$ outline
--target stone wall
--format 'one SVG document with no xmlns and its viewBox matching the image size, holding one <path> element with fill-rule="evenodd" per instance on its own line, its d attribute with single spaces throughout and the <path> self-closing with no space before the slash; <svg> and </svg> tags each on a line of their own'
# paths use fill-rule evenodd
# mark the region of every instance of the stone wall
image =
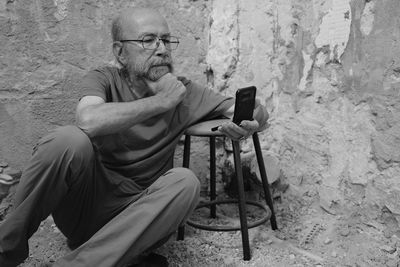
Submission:
<svg viewBox="0 0 400 267">
<path fill-rule="evenodd" d="M 369 205 L 388 210 L 396 216 L 400 215 L 400 181 L 397 177 L 400 169 L 400 108 L 399 99 L 400 79 L 400 2 L 396 0 L 330 0 L 312 1 L 281 0 L 145 1 L 94 1 L 42 0 L 24 1 L 0 0 L 0 17 L 0 157 L 22 168 L 30 154 L 32 144 L 44 133 L 55 126 L 73 122 L 73 114 L 79 88 L 79 79 L 88 69 L 111 61 L 109 26 L 111 18 L 120 9 L 130 5 L 150 5 L 161 9 L 166 16 L 174 33 L 182 37 L 182 45 L 176 55 L 177 73 L 206 84 L 224 94 L 232 95 L 237 88 L 256 84 L 260 100 L 267 106 L 271 116 L 269 129 L 260 135 L 264 152 L 280 170 L 281 178 L 286 179 L 293 189 L 317 200 L 324 209 L 333 212 L 344 205 Z"/>
</svg>

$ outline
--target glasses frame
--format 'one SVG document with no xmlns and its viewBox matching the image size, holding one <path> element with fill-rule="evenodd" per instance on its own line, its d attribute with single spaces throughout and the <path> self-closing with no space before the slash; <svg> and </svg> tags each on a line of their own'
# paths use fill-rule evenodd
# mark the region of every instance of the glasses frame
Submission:
<svg viewBox="0 0 400 267">
<path fill-rule="evenodd" d="M 174 37 L 172 38 L 176 38 L 176 41 L 171 42 L 166 39 L 167 37 L 164 37 L 164 38 L 154 35 L 146 35 L 141 38 L 143 39 L 128 39 L 120 40 L 118 41 L 122 43 L 127 42 L 140 42 L 143 49 L 148 50 L 154 50 L 158 48 L 161 42 L 162 42 L 165 48 L 170 51 L 178 48 L 180 41 L 179 43 L 179 38 L 175 36 L 168 36 L 168 39 L 169 38 Z M 156 47 L 154 48 L 146 48 L 144 44 L 145 43 L 144 39 L 149 36 L 151 37 L 155 37 L 156 39 Z M 176 44 L 176 48 L 172 48 L 168 45 L 170 44 Z M 167 41 L 167 45 L 166 43 Z"/>
</svg>

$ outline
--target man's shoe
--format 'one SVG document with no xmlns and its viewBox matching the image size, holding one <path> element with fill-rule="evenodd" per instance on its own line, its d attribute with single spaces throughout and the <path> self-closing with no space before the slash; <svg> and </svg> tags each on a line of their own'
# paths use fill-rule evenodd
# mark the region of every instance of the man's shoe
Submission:
<svg viewBox="0 0 400 267">
<path fill-rule="evenodd" d="M 163 256 L 155 253 L 151 253 L 142 258 L 139 263 L 129 266 L 132 267 L 168 267 L 169 265 L 166 257 Z"/>
</svg>

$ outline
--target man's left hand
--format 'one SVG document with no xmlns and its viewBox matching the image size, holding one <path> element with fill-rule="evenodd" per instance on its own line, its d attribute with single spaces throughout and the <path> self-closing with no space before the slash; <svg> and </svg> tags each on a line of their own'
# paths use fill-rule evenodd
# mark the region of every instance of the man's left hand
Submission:
<svg viewBox="0 0 400 267">
<path fill-rule="evenodd" d="M 229 138 L 233 140 L 242 140 L 247 138 L 250 136 L 259 129 L 259 123 L 255 120 L 250 121 L 248 120 L 244 120 L 239 124 L 241 125 L 238 125 L 230 121 L 230 122 L 225 123 L 218 127 L 218 130 Z"/>
</svg>

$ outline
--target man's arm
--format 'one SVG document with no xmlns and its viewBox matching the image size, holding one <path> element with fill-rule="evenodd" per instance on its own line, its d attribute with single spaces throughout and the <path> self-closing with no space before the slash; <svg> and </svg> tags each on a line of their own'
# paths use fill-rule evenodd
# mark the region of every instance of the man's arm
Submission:
<svg viewBox="0 0 400 267">
<path fill-rule="evenodd" d="M 266 128 L 269 115 L 265 107 L 261 105 L 259 100 L 256 98 L 256 103 L 253 115 L 254 120 L 252 121 L 245 120 L 241 122 L 240 126 L 239 126 L 232 122 L 226 123 L 220 126 L 218 130 L 223 133 L 230 138 L 236 140 L 243 138 L 246 138 L 253 134 L 254 132 L 263 130 Z M 235 106 L 233 105 L 222 114 L 227 117 L 232 119 L 233 117 Z"/>
<path fill-rule="evenodd" d="M 82 98 L 78 104 L 76 111 L 76 116 L 77 126 L 85 132 L 90 137 L 112 134 L 129 128 L 136 124 L 141 122 L 154 116 L 162 113 L 174 107 L 181 102 L 186 93 L 186 89 L 183 84 L 170 74 L 162 76 L 158 82 L 148 83 L 155 95 L 130 102 L 114 103 L 106 103 L 101 97 L 95 96 L 86 96 Z"/>
</svg>

